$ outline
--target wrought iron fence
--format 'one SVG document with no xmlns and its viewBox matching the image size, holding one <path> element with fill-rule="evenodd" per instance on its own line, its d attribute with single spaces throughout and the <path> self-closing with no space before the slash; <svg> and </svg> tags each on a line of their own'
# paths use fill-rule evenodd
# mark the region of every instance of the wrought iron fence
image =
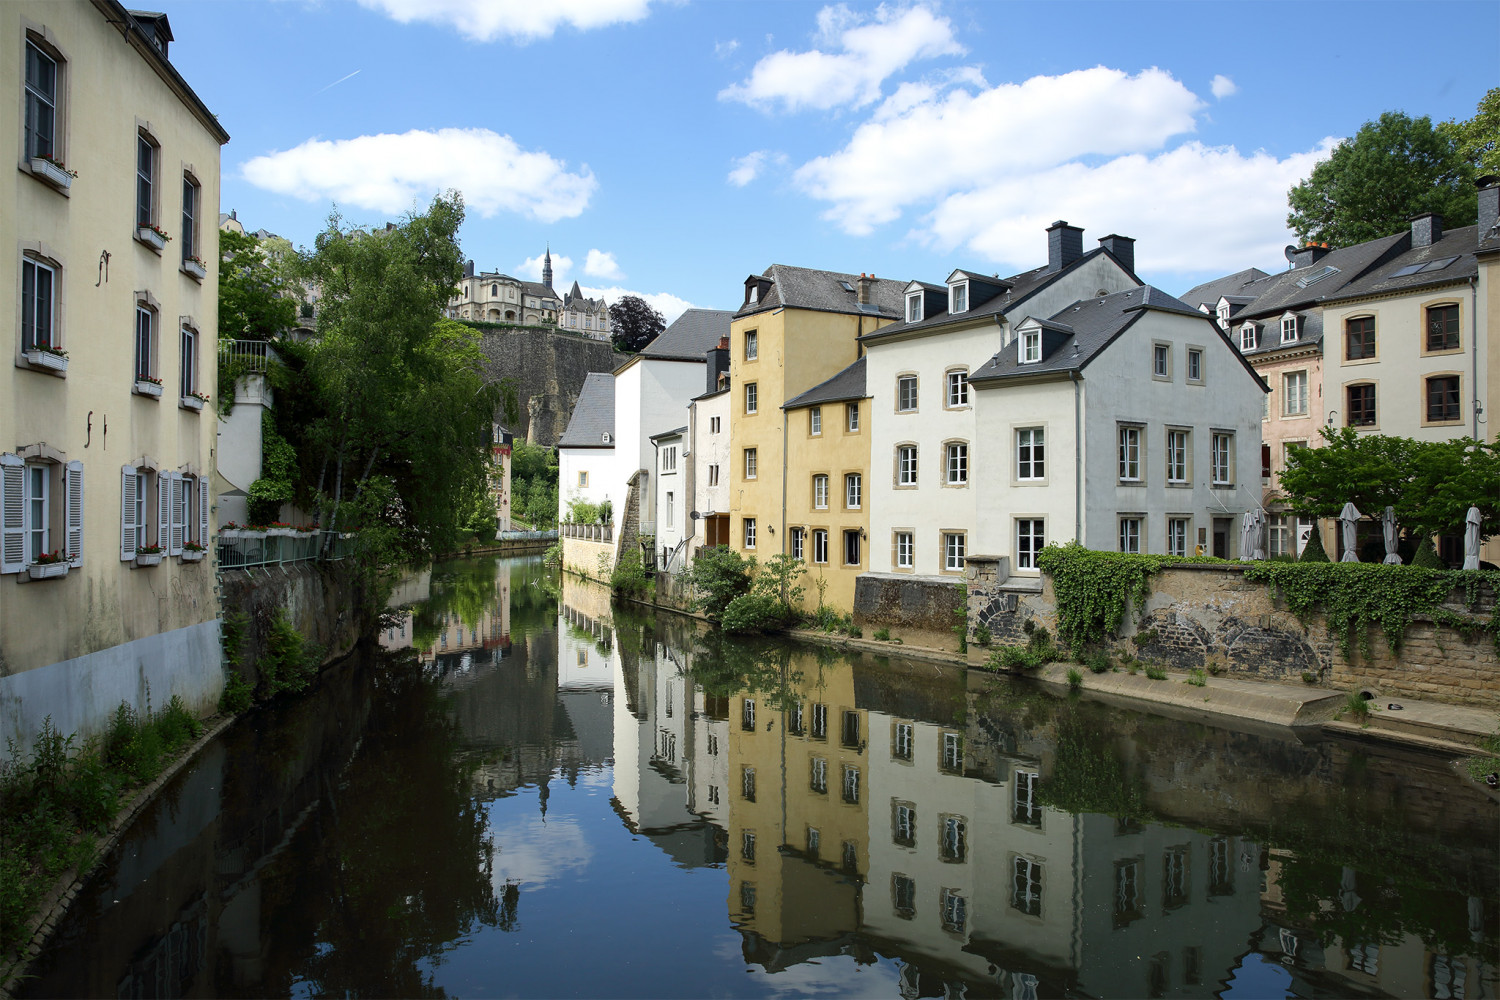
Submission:
<svg viewBox="0 0 1500 1000">
<path fill-rule="evenodd" d="M 268 342 L 260 340 L 220 340 L 219 345 L 219 363 L 224 366 L 234 361 L 244 366 L 244 370 L 250 372 L 265 372 L 271 359 L 279 360 L 275 351 Z"/>
<path fill-rule="evenodd" d="M 300 532 L 288 529 L 270 529 L 266 531 L 252 531 L 244 529 L 221 530 L 218 540 L 218 565 L 221 570 L 236 569 L 314 561 L 338 561 L 350 554 L 358 539 L 352 534 L 327 531 Z"/>
</svg>

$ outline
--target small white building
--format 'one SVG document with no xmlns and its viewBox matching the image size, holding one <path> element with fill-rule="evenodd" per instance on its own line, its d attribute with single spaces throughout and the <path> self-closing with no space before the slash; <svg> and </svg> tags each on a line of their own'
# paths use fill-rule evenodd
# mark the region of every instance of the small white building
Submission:
<svg viewBox="0 0 1500 1000">
<path fill-rule="evenodd" d="M 642 523 L 641 533 L 654 535 L 655 565 L 666 569 L 685 536 L 685 525 L 690 519 L 687 507 L 689 494 L 686 447 L 688 426 L 684 426 L 650 437 L 655 449 L 656 484 L 654 519 L 650 524 Z"/>
<path fill-rule="evenodd" d="M 571 501 L 596 504 L 609 500 L 617 510 L 623 500 L 622 481 L 616 472 L 615 419 L 615 381 L 610 373 L 589 373 L 581 390 L 567 428 L 559 441 L 559 523 L 567 521 Z"/>
<path fill-rule="evenodd" d="M 720 347 L 711 352 L 708 368 L 709 391 L 693 399 L 689 409 L 689 449 L 688 464 L 693 507 L 687 527 L 682 566 L 690 565 L 695 552 L 699 547 L 729 544 L 729 521 L 730 497 L 729 476 L 731 455 L 730 432 L 730 389 L 727 342 L 721 342 Z"/>
</svg>

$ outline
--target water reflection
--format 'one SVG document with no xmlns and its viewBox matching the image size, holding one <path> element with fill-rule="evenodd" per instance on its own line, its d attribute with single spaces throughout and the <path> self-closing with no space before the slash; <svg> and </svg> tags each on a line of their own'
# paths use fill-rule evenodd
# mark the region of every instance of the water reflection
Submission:
<svg viewBox="0 0 1500 1000">
<path fill-rule="evenodd" d="M 548 578 L 536 560 L 473 559 L 446 563 L 406 582 L 401 599 L 416 602 L 379 635 L 386 652 L 348 663 L 311 697 L 247 718 L 183 774 L 105 865 L 23 988 L 23 995 L 761 995 L 785 992 L 885 996 L 1496 996 L 1497 808 L 1440 762 L 1291 737 L 1286 731 L 1214 727 L 1044 694 L 1028 686 L 928 665 L 775 642 L 727 639 L 684 619 L 613 607 L 601 588 Z"/>
</svg>

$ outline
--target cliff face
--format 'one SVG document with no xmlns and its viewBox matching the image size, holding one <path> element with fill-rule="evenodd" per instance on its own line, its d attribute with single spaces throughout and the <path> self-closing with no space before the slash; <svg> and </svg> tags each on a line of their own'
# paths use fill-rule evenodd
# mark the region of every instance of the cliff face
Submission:
<svg viewBox="0 0 1500 1000">
<path fill-rule="evenodd" d="M 629 356 L 615 352 L 608 341 L 599 341 L 547 327 L 500 326 L 491 324 L 470 323 L 483 334 L 482 349 L 487 360 L 487 376 L 492 379 L 511 378 L 516 382 L 521 414 L 521 426 L 510 429 L 533 444 L 554 446 L 563 434 L 588 372 L 611 372 L 625 362 Z"/>
</svg>

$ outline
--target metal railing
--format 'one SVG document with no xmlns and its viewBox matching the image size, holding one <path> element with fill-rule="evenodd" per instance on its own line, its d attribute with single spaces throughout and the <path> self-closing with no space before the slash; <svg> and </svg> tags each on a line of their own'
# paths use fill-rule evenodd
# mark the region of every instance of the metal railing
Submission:
<svg viewBox="0 0 1500 1000">
<path fill-rule="evenodd" d="M 218 565 L 221 570 L 237 569 L 315 561 L 339 561 L 352 551 L 357 540 L 354 535 L 330 531 L 298 532 L 287 529 L 270 529 L 264 532 L 230 529 L 220 533 L 218 540 Z"/>
<path fill-rule="evenodd" d="M 224 365 L 234 362 L 242 364 L 247 372 L 266 372 L 270 360 L 280 360 L 275 351 L 267 341 L 257 340 L 240 340 L 221 340 L 219 344 L 219 364 Z"/>
<path fill-rule="evenodd" d="M 558 526 L 558 532 L 560 537 L 579 539 L 600 542 L 613 543 L 614 524 L 605 525 L 565 523 Z"/>
<path fill-rule="evenodd" d="M 559 533 L 555 530 L 510 530 L 497 532 L 497 541 L 526 541 L 555 540 Z"/>
</svg>

